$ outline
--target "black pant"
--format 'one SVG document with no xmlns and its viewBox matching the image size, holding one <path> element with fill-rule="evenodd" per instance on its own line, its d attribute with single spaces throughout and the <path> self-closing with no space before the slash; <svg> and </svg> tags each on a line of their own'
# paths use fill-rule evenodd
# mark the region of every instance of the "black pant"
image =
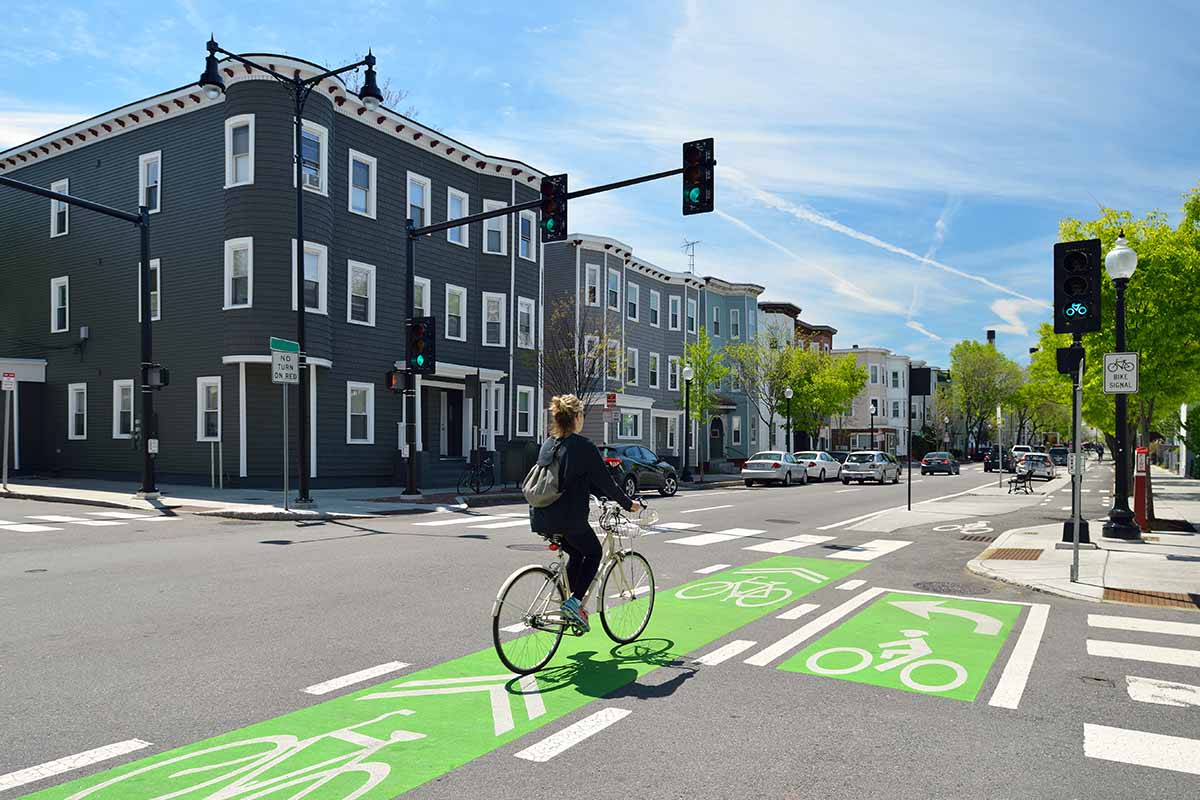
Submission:
<svg viewBox="0 0 1200 800">
<path fill-rule="evenodd" d="M 601 543 L 592 529 L 588 526 L 586 529 L 572 533 L 567 533 L 564 538 L 563 548 L 569 556 L 567 567 L 568 584 L 572 595 L 581 602 L 600 566 L 603 550 Z"/>
</svg>

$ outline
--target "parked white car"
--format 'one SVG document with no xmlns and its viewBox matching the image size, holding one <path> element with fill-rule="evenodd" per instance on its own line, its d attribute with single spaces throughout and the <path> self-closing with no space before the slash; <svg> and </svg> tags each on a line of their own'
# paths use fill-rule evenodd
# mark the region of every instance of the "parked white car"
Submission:
<svg viewBox="0 0 1200 800">
<path fill-rule="evenodd" d="M 842 466 L 841 481 L 848 485 L 851 480 L 857 480 L 860 484 L 868 480 L 872 480 L 882 484 L 889 481 L 893 483 L 899 482 L 902 468 L 898 461 L 889 454 L 881 451 L 858 451 L 850 454 Z"/>
<path fill-rule="evenodd" d="M 801 451 L 793 454 L 797 461 L 806 468 L 808 478 L 820 482 L 830 479 L 835 480 L 840 477 L 842 464 L 824 451 Z"/>
<path fill-rule="evenodd" d="M 803 484 L 807 482 L 807 472 L 796 460 L 791 453 L 776 451 L 760 451 L 747 460 L 741 472 L 745 484 L 748 488 L 757 482 L 766 483 L 775 481 L 787 487 L 795 482 Z"/>
<path fill-rule="evenodd" d="M 1041 477 L 1048 481 L 1056 477 L 1056 468 L 1051 457 L 1044 453 L 1026 453 L 1017 463 L 1017 472 L 1029 472 L 1030 478 Z"/>
</svg>

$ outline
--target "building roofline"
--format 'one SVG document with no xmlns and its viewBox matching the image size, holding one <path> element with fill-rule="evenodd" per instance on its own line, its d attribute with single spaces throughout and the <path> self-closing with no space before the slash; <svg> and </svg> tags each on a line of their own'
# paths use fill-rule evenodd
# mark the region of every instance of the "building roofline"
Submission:
<svg viewBox="0 0 1200 800">
<path fill-rule="evenodd" d="M 746 291 L 754 293 L 756 296 L 766 290 L 765 287 L 757 284 L 749 283 L 732 282 L 716 276 L 704 276 L 702 280 L 707 284 L 711 282 L 718 288 L 736 291 Z"/>
<path fill-rule="evenodd" d="M 609 252 L 622 258 L 625 266 L 664 281 L 679 281 L 697 288 L 704 286 L 700 278 L 689 272 L 673 270 L 661 267 L 635 255 L 631 246 L 614 238 L 600 235 L 583 233 L 569 233 L 563 244 L 570 244 L 588 249 L 597 249 Z M 553 242 L 546 245 L 552 246 L 561 242 Z"/>
<path fill-rule="evenodd" d="M 794 320 L 799 318 L 802 309 L 793 303 L 785 301 L 760 301 L 758 304 L 759 309 L 769 313 L 779 313 L 788 315 Z"/>
</svg>

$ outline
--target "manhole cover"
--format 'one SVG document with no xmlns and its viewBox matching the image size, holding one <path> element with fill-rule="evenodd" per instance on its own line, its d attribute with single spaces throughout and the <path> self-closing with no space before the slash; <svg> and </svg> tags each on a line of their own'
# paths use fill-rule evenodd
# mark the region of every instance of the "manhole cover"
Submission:
<svg viewBox="0 0 1200 800">
<path fill-rule="evenodd" d="M 803 522 L 798 520 L 780 519 L 765 519 L 764 521 L 771 523 L 780 524 L 796 524 L 794 525 L 804 524 Z"/>
<path fill-rule="evenodd" d="M 1115 688 L 1115 684 L 1113 680 L 1107 678 L 1094 676 L 1081 676 L 1081 680 L 1086 683 L 1095 684 L 1106 686 L 1111 688 Z"/>
<path fill-rule="evenodd" d="M 23 571 L 26 573 L 44 573 L 48 571 L 45 569 L 40 568 L 36 568 Z"/>
<path fill-rule="evenodd" d="M 543 544 L 537 544 L 532 543 L 528 544 L 516 544 L 508 545 L 507 549 L 524 552 L 540 552 L 547 551 L 547 546 Z"/>
<path fill-rule="evenodd" d="M 293 540 L 264 540 L 259 542 L 262 544 L 277 545 L 288 545 L 293 544 Z"/>
<path fill-rule="evenodd" d="M 952 582 L 933 581 L 914 582 L 913 587 L 922 591 L 943 594 L 966 595 L 980 595 L 989 593 L 989 588 Z"/>
</svg>

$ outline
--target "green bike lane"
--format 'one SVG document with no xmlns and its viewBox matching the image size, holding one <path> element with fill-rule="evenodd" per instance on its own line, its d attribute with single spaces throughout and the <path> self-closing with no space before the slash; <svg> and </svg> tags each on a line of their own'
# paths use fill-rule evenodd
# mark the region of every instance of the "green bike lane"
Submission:
<svg viewBox="0 0 1200 800">
<path fill-rule="evenodd" d="M 865 563 L 780 556 L 732 568 L 656 592 L 653 616 L 641 639 L 623 646 L 608 640 L 598 624 L 584 637 L 567 637 L 549 666 L 535 675 L 521 678 L 505 671 L 491 647 L 300 710 L 28 795 L 39 800 L 147 800 L 151 798 L 280 797 L 302 796 L 315 800 L 392 798 L 527 735 L 638 680 L 642 676 L 863 568 Z M 740 604 L 729 592 L 679 591 L 724 581 L 735 582 L 750 579 L 775 581 L 791 594 L 761 605 Z"/>
</svg>

